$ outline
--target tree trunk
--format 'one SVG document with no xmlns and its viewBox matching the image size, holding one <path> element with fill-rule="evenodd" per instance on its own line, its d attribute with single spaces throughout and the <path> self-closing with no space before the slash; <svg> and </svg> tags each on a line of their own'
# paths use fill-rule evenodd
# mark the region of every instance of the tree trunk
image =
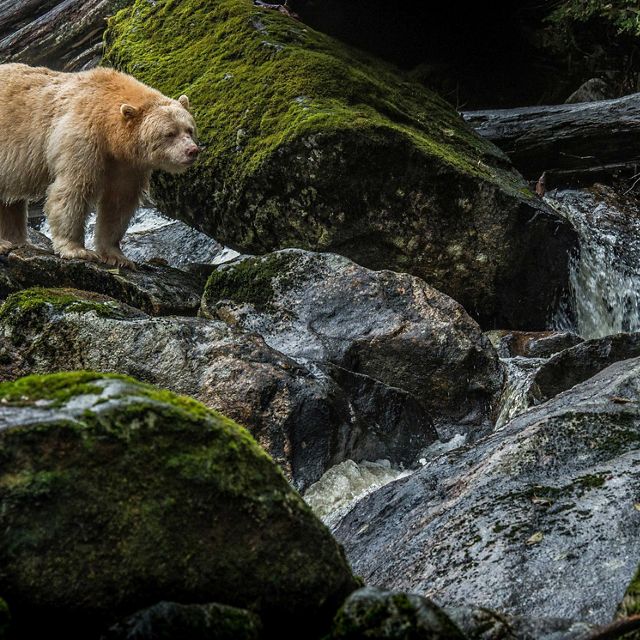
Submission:
<svg viewBox="0 0 640 640">
<path fill-rule="evenodd" d="M 640 163 L 640 93 L 621 98 L 595 102 L 486 111 L 463 112 L 464 119 L 481 135 L 490 140 L 507 153 L 518 170 L 528 179 L 537 179 L 543 172 L 558 177 L 583 177 L 633 168 Z"/>
<path fill-rule="evenodd" d="M 102 35 L 106 25 L 106 18 L 127 4 L 129 0 L 0 0 L 0 62 L 22 62 L 34 65 L 43 65 L 62 70 L 73 71 L 92 67 L 98 63 L 102 54 Z"/>
</svg>

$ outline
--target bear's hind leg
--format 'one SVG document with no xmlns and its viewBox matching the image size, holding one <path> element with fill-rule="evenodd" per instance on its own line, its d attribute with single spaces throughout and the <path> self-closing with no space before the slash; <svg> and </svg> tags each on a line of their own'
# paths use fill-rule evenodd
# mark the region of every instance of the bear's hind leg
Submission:
<svg viewBox="0 0 640 640">
<path fill-rule="evenodd" d="M 13 248 L 27 244 L 27 201 L 17 201 L 9 204 L 0 201 L 0 253 L 6 253 Z"/>
<path fill-rule="evenodd" d="M 49 188 L 44 208 L 50 226 L 54 250 L 60 257 L 70 259 L 76 258 L 94 261 L 100 261 L 96 253 L 86 249 L 84 245 L 85 223 L 89 207 L 90 197 L 85 190 L 71 180 L 67 180 L 59 176 Z"/>
</svg>

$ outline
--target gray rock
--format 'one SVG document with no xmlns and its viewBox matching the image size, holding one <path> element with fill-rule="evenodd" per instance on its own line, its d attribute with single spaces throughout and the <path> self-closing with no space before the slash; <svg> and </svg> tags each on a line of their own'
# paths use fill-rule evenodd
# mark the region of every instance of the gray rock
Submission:
<svg viewBox="0 0 640 640">
<path fill-rule="evenodd" d="M 516 615 L 573 619 L 602 624 L 611 620 L 637 568 L 640 547 L 637 487 L 640 475 L 640 358 L 616 363 L 589 380 L 512 420 L 501 430 L 472 447 L 461 448 L 432 461 L 412 476 L 395 481 L 364 499 L 341 522 L 334 534 L 344 545 L 355 572 L 371 585 L 419 592 L 442 604 L 473 603 Z"/>
<path fill-rule="evenodd" d="M 259 640 L 261 636 L 262 626 L 258 616 L 246 610 L 213 603 L 209 604 L 181 604 L 173 602 L 161 602 L 151 607 L 138 612 L 111 628 L 108 633 L 102 636 L 101 640 L 182 640 L 187 638 L 191 640 Z"/>
<path fill-rule="evenodd" d="M 320 254 L 298 250 L 285 250 L 259 258 L 252 258 L 220 267 L 210 278 L 203 297 L 201 312 L 205 317 L 217 317 L 232 325 L 260 334 L 270 346 L 301 362 L 328 362 L 410 392 L 433 417 L 438 433 L 447 436 L 458 430 L 481 432 L 489 429 L 491 411 L 502 384 L 502 371 L 493 346 L 460 305 L 415 276 L 387 271 L 372 271 L 336 254 Z"/>
<path fill-rule="evenodd" d="M 529 394 L 531 403 L 539 404 L 568 389 L 588 379 L 615 362 L 640 356 L 640 333 L 621 333 L 615 335 L 589 340 L 561 352 L 555 355 L 542 365 L 532 380 Z"/>
<path fill-rule="evenodd" d="M 470 606 L 441 608 L 427 598 L 408 593 L 386 591 L 366 586 L 348 597 L 335 619 L 332 640 L 409 640 L 576 640 L 583 637 L 593 627 L 587 624 L 563 619 L 531 618 L 504 615 L 484 608 Z"/>
<path fill-rule="evenodd" d="M 0 311 L 0 377 L 9 380 L 24 374 L 81 369 L 123 373 L 197 399 L 244 424 L 300 489 L 319 479 L 330 466 L 348 458 L 359 460 L 385 456 L 397 464 L 411 464 L 417 452 L 437 438 L 427 414 L 410 394 L 354 373 L 307 368 L 266 345 L 261 337 L 230 328 L 222 322 L 195 318 L 153 318 L 102 296 L 71 290 L 27 290 L 10 297 Z"/>
<path fill-rule="evenodd" d="M 600 78 L 592 78 L 586 81 L 565 100 L 565 104 L 569 104 L 589 102 L 611 99 L 617 97 L 606 82 Z"/>
<path fill-rule="evenodd" d="M 110 268 L 104 265 L 81 260 L 70 260 L 62 259 L 45 250 L 32 247 L 23 247 L 12 251 L 6 256 L 0 256 L 0 297 L 4 298 L 11 293 L 34 286 L 49 287 L 74 287 L 107 295 L 153 315 L 183 314 L 194 316 L 198 308 L 205 280 L 196 273 L 190 273 L 166 266 L 141 265 L 135 270 Z"/>
<path fill-rule="evenodd" d="M 584 340 L 573 332 L 564 331 L 524 332 L 520 331 L 494 330 L 485 333 L 496 349 L 499 356 L 503 358 L 510 358 L 519 356 L 531 358 L 545 358 L 580 343 Z"/>
</svg>

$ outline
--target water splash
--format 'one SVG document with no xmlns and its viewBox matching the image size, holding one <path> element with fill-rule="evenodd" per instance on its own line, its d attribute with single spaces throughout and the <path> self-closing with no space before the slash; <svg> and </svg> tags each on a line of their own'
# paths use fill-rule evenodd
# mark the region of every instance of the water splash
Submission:
<svg viewBox="0 0 640 640">
<path fill-rule="evenodd" d="M 369 462 L 365 461 L 357 463 L 352 460 L 347 460 L 329 469 L 316 483 L 309 487 L 303 497 L 318 517 L 330 528 L 338 524 L 344 515 L 360 500 L 374 491 L 387 484 L 411 473 L 403 470 L 393 469 L 388 461 Z"/>
<path fill-rule="evenodd" d="M 570 277 L 571 299 L 567 308 L 561 308 L 554 319 L 554 328 L 574 331 L 586 339 L 595 338 L 621 332 L 634 332 L 640 330 L 640 206 L 635 199 L 618 194 L 611 188 L 598 185 L 589 189 L 552 192 L 545 197 L 546 201 L 573 224 L 579 235 L 580 245 L 580 255 L 573 262 Z"/>
<path fill-rule="evenodd" d="M 498 430 L 508 423 L 512 418 L 525 412 L 531 405 L 529 393 L 533 379 L 542 365 L 546 362 L 546 358 L 532 358 L 517 356 L 517 357 L 500 359 L 505 368 L 505 385 L 500 400 L 495 429 Z"/>
</svg>

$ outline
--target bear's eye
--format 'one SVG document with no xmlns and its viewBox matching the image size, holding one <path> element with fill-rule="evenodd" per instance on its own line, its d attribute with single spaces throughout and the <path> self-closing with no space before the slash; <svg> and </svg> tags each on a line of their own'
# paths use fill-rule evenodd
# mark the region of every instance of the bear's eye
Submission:
<svg viewBox="0 0 640 640">
<path fill-rule="evenodd" d="M 177 132 L 173 131 L 168 131 L 164 133 L 166 139 L 167 138 L 171 138 L 176 136 L 177 134 Z"/>
<path fill-rule="evenodd" d="M 187 130 L 188 135 L 192 137 L 193 137 L 194 133 L 194 129 L 190 127 Z"/>
</svg>

